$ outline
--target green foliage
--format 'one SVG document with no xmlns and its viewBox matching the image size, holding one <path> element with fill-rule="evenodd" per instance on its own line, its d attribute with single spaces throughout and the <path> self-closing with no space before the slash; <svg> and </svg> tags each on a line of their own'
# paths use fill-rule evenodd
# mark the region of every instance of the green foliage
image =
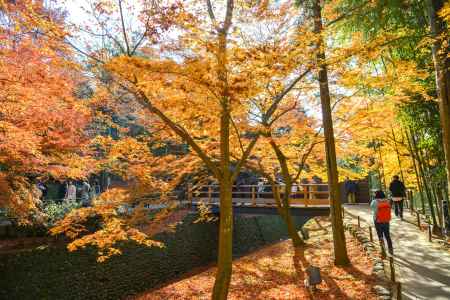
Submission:
<svg viewBox="0 0 450 300">
<path fill-rule="evenodd" d="M 62 201 L 61 203 L 51 202 L 46 205 L 45 206 L 43 210 L 44 213 L 46 217 L 46 222 L 48 226 L 52 226 L 58 221 L 64 218 L 65 215 L 71 211 L 71 210 L 76 209 L 81 207 L 81 204 L 77 202 L 73 201 Z"/>
</svg>

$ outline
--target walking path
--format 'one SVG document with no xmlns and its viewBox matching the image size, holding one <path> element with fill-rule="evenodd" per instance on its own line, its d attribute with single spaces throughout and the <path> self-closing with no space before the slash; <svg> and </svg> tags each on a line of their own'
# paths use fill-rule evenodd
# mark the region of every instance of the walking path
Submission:
<svg viewBox="0 0 450 300">
<path fill-rule="evenodd" d="M 434 244 L 429 242 L 425 233 L 420 231 L 417 227 L 412 224 L 402 221 L 393 215 L 390 229 L 394 247 L 396 274 L 398 279 L 402 284 L 402 299 L 425 300 L 450 300 L 450 252 L 440 249 Z M 359 215 L 361 219 L 372 225 L 373 219 L 368 205 L 345 205 L 345 209 L 354 215 Z M 404 214 L 408 215 L 409 211 L 405 210 Z"/>
</svg>

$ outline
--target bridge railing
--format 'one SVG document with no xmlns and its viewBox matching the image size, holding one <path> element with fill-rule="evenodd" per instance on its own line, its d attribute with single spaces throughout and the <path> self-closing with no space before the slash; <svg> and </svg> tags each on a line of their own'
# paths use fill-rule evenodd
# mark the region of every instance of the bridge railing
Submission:
<svg viewBox="0 0 450 300">
<path fill-rule="evenodd" d="M 278 192 L 282 198 L 285 191 L 285 185 L 276 185 L 273 189 L 271 185 L 233 185 L 232 192 L 232 201 L 237 204 L 254 206 L 261 205 L 277 205 L 273 194 Z M 290 204 L 298 206 L 302 206 L 329 205 L 329 197 L 328 184 L 301 184 L 292 189 L 290 193 Z M 187 190 L 187 198 L 192 204 L 201 203 L 207 203 L 211 204 L 218 203 L 220 195 L 218 185 L 203 185 L 195 187 L 189 186 Z"/>
</svg>

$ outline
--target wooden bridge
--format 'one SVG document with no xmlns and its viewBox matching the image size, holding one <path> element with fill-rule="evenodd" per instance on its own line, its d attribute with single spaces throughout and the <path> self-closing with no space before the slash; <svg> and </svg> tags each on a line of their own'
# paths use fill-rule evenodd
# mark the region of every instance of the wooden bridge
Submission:
<svg viewBox="0 0 450 300">
<path fill-rule="evenodd" d="M 285 191 L 285 185 L 277 185 L 273 189 L 271 185 L 234 185 L 232 191 L 233 210 L 235 214 L 257 215 L 278 214 L 274 193 L 279 193 L 282 198 Z M 291 191 L 289 200 L 291 209 L 291 214 L 299 216 L 326 216 L 330 214 L 328 184 L 301 184 L 293 187 Z M 208 205 L 213 213 L 217 213 L 220 211 L 219 190 L 219 185 L 203 185 L 195 187 L 188 186 L 187 193 L 187 201 L 190 206 L 194 208 L 201 204 Z"/>
</svg>

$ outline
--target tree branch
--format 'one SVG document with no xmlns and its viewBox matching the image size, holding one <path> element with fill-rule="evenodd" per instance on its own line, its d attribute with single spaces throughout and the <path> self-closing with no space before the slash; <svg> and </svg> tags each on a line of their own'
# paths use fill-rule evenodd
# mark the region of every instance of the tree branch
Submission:
<svg viewBox="0 0 450 300">
<path fill-rule="evenodd" d="M 301 74 L 296 78 L 280 93 L 273 97 L 273 102 L 272 104 L 262 118 L 262 123 L 266 125 L 270 118 L 276 110 L 278 106 L 279 103 L 281 102 L 285 95 L 289 93 L 299 81 L 303 78 L 309 73 L 311 69 L 309 68 Z"/>
<path fill-rule="evenodd" d="M 145 95 L 145 93 L 138 89 L 132 89 L 126 86 L 121 84 L 121 86 L 129 91 L 135 95 L 140 104 L 147 108 L 151 112 L 157 116 L 165 123 L 179 136 L 187 142 L 192 148 L 202 160 L 211 172 L 213 172 L 216 178 L 220 179 L 222 175 L 221 174 L 217 166 L 195 141 L 191 135 L 180 125 L 176 123 L 172 120 L 165 114 L 151 103 L 150 99 Z M 136 81 L 135 85 L 139 84 Z"/>
<path fill-rule="evenodd" d="M 209 16 L 213 24 L 213 27 L 217 30 L 219 30 L 219 25 L 218 27 L 217 21 L 214 14 L 212 5 L 210 0 L 206 0 L 207 8 Z"/>
<path fill-rule="evenodd" d="M 121 21 L 122 31 L 124 39 L 124 40 L 126 47 L 126 52 L 128 56 L 131 56 L 130 48 L 127 35 L 126 32 L 125 24 L 123 14 L 122 4 L 122 0 L 118 0 L 120 16 Z"/>
</svg>

